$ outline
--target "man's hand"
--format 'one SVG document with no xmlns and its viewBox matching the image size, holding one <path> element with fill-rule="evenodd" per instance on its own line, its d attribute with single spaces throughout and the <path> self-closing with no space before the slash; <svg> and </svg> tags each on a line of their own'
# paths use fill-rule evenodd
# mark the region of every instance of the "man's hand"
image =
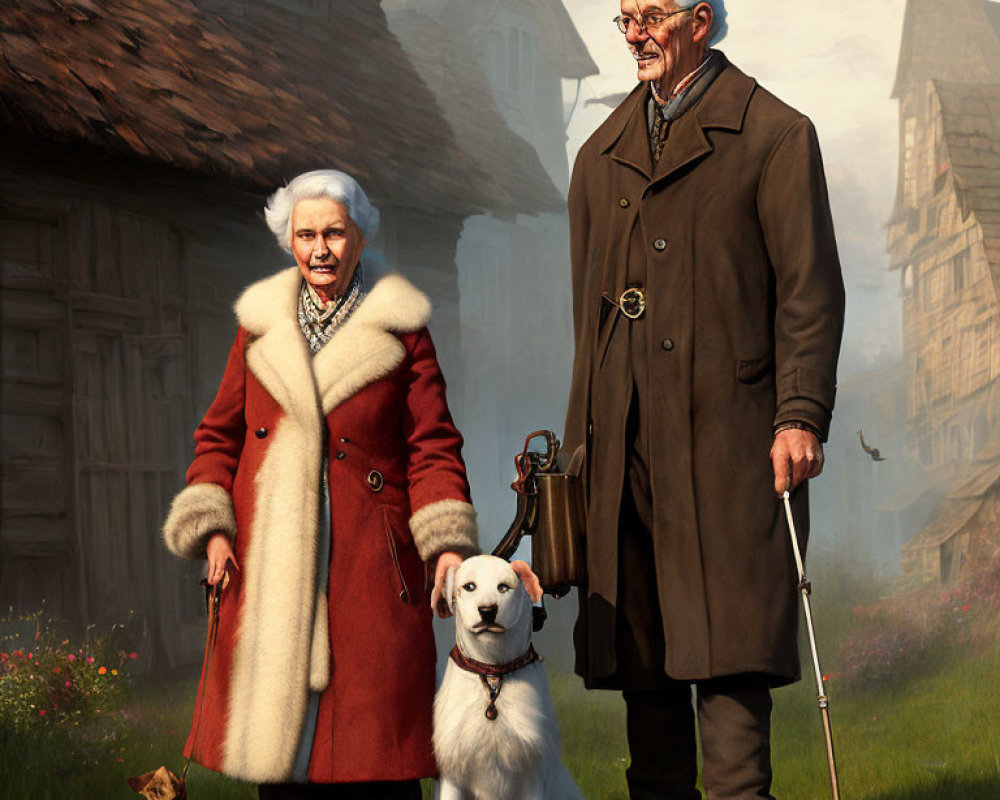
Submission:
<svg viewBox="0 0 1000 800">
<path fill-rule="evenodd" d="M 452 615 L 446 593 L 446 586 L 447 574 L 450 569 L 456 569 L 465 558 L 454 551 L 443 551 L 438 557 L 435 570 L 434 584 L 430 600 L 432 608 L 440 618 L 446 618 Z"/>
<path fill-rule="evenodd" d="M 222 579 L 227 561 L 232 561 L 235 568 L 239 569 L 229 538 L 226 534 L 220 532 L 212 535 L 207 546 L 208 573 L 207 580 L 210 585 L 214 586 Z"/>
<path fill-rule="evenodd" d="M 787 428 L 776 433 L 770 453 L 775 477 L 775 492 L 780 495 L 785 491 L 792 491 L 805 480 L 817 476 L 822 472 L 824 461 L 822 446 L 814 433 L 796 428 Z"/>
</svg>

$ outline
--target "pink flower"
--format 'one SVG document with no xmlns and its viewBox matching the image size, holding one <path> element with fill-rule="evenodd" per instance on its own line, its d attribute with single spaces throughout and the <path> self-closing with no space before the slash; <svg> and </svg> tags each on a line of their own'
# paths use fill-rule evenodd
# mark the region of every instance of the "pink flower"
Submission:
<svg viewBox="0 0 1000 800">
<path fill-rule="evenodd" d="M 45 709 L 41 709 L 40 711 L 39 709 L 39 715 L 40 717 L 44 717 L 46 715 L 46 711 Z"/>
<path fill-rule="evenodd" d="M 68 661 L 72 662 L 76 660 L 76 655 L 72 653 L 71 653 L 67 655 L 67 657 Z"/>
<path fill-rule="evenodd" d="M 95 659 L 91 656 L 87 656 L 85 660 L 86 660 L 86 663 L 90 664 L 94 663 Z"/>
<path fill-rule="evenodd" d="M 139 656 L 136 652 L 132 652 L 128 654 L 128 658 L 131 659 L 135 659 Z"/>
<path fill-rule="evenodd" d="M 70 680 L 66 680 L 64 686 L 68 688 L 69 687 L 72 685 L 72 681 Z"/>
</svg>

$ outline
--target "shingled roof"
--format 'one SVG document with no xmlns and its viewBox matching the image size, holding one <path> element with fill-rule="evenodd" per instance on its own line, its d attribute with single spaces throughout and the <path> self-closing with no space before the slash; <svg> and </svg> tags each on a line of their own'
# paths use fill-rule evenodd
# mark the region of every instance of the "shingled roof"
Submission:
<svg viewBox="0 0 1000 800">
<path fill-rule="evenodd" d="M 491 176 L 458 148 L 434 98 L 389 32 L 377 0 L 343 2 L 328 24 L 334 46 L 258 22 L 210 15 L 186 0 L 5 0 L 0 27 L 0 126 L 55 142 L 84 143 L 116 156 L 134 157 L 224 178 L 251 188 L 268 189 L 305 169 L 332 165 L 352 173 L 379 201 L 447 211 L 464 216 L 496 209 L 505 203 Z"/>
<path fill-rule="evenodd" d="M 985 0 L 908 0 L 905 13 L 901 46 L 892 98 L 901 98 L 907 86 L 933 79 L 955 81 L 983 82 L 1000 80 L 1000 44 L 994 22 L 1000 21 L 996 3 Z"/>
<path fill-rule="evenodd" d="M 956 192 L 964 217 L 973 212 L 983 231 L 984 243 L 996 286 L 1000 295 L 1000 84 L 963 84 L 934 81 L 941 108 L 944 139 Z"/>
</svg>

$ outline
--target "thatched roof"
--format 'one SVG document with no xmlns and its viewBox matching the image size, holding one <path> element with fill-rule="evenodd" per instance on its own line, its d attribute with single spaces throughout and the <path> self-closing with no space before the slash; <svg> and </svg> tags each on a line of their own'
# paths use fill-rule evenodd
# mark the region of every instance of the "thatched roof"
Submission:
<svg viewBox="0 0 1000 800">
<path fill-rule="evenodd" d="M 945 145 L 952 172 L 956 192 L 964 217 L 973 212 L 983 231 L 985 248 L 994 276 L 994 281 L 1000 295 L 1000 85 L 962 84 L 934 81 L 941 108 Z"/>
<path fill-rule="evenodd" d="M 1000 43 L 994 23 L 1000 23 L 998 4 L 987 0 L 907 0 L 897 72 L 892 98 L 900 98 L 909 86 L 935 79 L 952 81 L 993 82 L 1000 80 Z"/>
<path fill-rule="evenodd" d="M 269 189 L 304 169 L 333 165 L 355 175 L 378 201 L 466 215 L 496 210 L 500 193 L 490 177 L 459 148 L 434 99 L 389 31 L 377 0 L 342 2 L 328 23 L 328 41 L 252 20 L 209 15 L 188 0 L 5 0 L 0 26 L 0 126 L 50 141 L 86 144 L 117 157 L 136 157 L 226 179 L 250 188 Z"/>
</svg>

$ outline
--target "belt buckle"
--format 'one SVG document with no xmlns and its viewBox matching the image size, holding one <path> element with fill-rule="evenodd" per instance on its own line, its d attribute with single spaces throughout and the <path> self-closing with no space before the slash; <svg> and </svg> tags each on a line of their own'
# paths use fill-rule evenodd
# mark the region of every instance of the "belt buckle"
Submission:
<svg viewBox="0 0 1000 800">
<path fill-rule="evenodd" d="M 646 308 L 646 303 L 644 291 L 638 287 L 631 287 L 623 291 L 618 301 L 619 308 L 625 317 L 634 320 L 640 319 L 644 315 Z"/>
</svg>

